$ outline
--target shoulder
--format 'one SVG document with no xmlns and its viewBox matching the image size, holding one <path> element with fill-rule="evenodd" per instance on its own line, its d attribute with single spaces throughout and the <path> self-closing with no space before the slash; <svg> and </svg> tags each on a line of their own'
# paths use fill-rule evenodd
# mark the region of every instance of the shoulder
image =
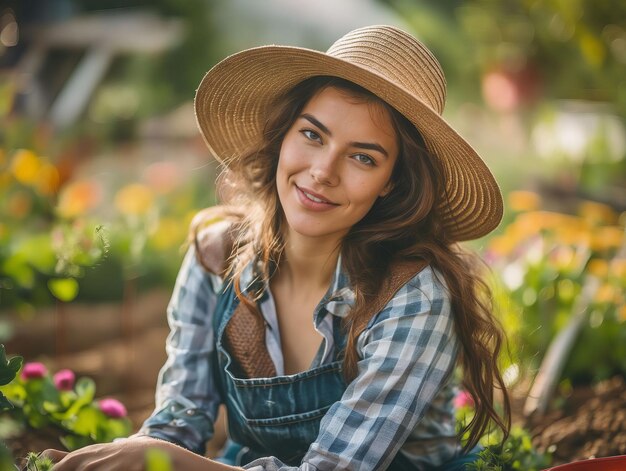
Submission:
<svg viewBox="0 0 626 471">
<path fill-rule="evenodd" d="M 242 218 L 241 214 L 236 213 L 232 208 L 221 206 L 203 209 L 193 218 L 190 229 L 190 240 L 194 245 L 197 261 L 207 272 L 222 278 L 227 271 L 229 260 L 233 250 L 236 231 Z"/>
<path fill-rule="evenodd" d="M 369 323 L 368 328 L 387 319 L 408 316 L 428 315 L 451 317 L 449 293 L 442 274 L 430 265 L 426 265 L 399 287 L 380 311 L 373 316 Z"/>
</svg>

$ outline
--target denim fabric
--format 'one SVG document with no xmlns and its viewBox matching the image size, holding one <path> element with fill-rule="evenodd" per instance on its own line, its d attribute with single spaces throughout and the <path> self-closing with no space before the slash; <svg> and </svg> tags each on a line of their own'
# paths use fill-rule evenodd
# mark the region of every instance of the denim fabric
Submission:
<svg viewBox="0 0 626 471">
<path fill-rule="evenodd" d="M 237 465 L 242 465 L 260 457 L 274 455 L 286 464 L 298 465 L 311 444 L 319 433 L 320 421 L 332 404 L 340 399 L 346 386 L 341 372 L 341 359 L 297 374 L 267 378 L 238 378 L 231 371 L 232 358 L 224 347 L 224 330 L 238 302 L 230 284 L 219 297 L 215 320 L 217 336 L 216 346 L 222 393 L 228 412 L 228 424 L 229 434 L 233 442 L 247 444 L 237 454 Z M 335 334 L 335 347 L 341 350 L 344 345 L 344 336 Z"/>
</svg>

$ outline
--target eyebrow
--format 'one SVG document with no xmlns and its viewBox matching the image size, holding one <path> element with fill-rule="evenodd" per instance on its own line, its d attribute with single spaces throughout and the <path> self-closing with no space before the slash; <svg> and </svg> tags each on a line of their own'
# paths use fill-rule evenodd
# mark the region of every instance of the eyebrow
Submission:
<svg viewBox="0 0 626 471">
<path fill-rule="evenodd" d="M 368 150 L 374 150 L 379 152 L 385 156 L 385 158 L 389 156 L 387 151 L 379 144 L 375 143 L 361 142 L 353 141 L 348 144 L 352 147 L 355 147 Z M 323 124 L 313 116 L 307 113 L 303 113 L 300 117 L 305 119 L 315 126 L 319 128 L 322 132 L 329 136 L 333 136 L 332 135 L 331 131 Z"/>
</svg>

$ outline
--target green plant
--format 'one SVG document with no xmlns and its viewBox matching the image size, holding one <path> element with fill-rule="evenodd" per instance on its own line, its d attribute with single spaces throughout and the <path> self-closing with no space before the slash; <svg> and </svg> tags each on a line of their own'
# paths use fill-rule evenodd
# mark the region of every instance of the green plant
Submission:
<svg viewBox="0 0 626 471">
<path fill-rule="evenodd" d="M 45 457 L 41 457 L 36 453 L 32 452 L 27 455 L 26 462 L 26 471 L 51 471 L 54 464 L 50 458 Z"/>
<path fill-rule="evenodd" d="M 539 453 L 532 447 L 531 438 L 528 432 L 520 427 L 513 427 L 507 439 L 502 443 L 497 443 L 487 444 L 481 452 L 480 450 L 478 460 L 465 466 L 468 471 L 511 471 L 515 470 L 532 471 L 538 471 L 545 468 L 550 465 L 551 459 L 549 453 Z M 484 441 L 489 442 L 497 438 L 486 436 Z"/>
<path fill-rule="evenodd" d="M 0 387 L 8 384 L 14 380 L 22 365 L 23 361 L 23 357 L 14 357 L 8 360 L 7 359 L 4 345 L 0 344 Z M 4 443 L 0 441 L 0 469 L 5 470 L 12 469 L 13 465 L 12 455 Z M 9 410 L 14 407 L 0 390 L 0 411 Z"/>
<path fill-rule="evenodd" d="M 61 441 L 68 450 L 74 450 L 93 443 L 109 442 L 116 438 L 128 436 L 131 431 L 131 422 L 126 416 L 126 409 L 120 402 L 114 399 L 95 400 L 95 383 L 89 378 L 80 378 L 74 384 L 74 374 L 68 370 L 61 370 L 51 378 L 43 364 L 34 362 L 25 364 L 20 376 L 7 385 L 0 388 L 16 407 L 10 412 L 14 419 L 27 425 L 32 429 L 41 429 L 50 427 L 58 431 Z"/>
<path fill-rule="evenodd" d="M 489 431 L 481 438 L 479 444 L 482 449 L 477 460 L 465 467 L 469 471 L 511 471 L 515 470 L 532 471 L 538 471 L 550 465 L 551 459 L 551 453 L 540 453 L 533 447 L 529 433 L 520 426 L 513 426 L 508 437 L 503 442 L 503 436 L 500 428 Z M 456 409 L 457 431 L 462 431 L 474 416 L 474 401 L 467 391 L 460 391 L 454 399 Z"/>
<path fill-rule="evenodd" d="M 552 340 L 568 323 L 585 284 L 591 276 L 598 280 L 599 286 L 586 306 L 588 314 L 577 341 L 564 367 L 562 379 L 571 383 L 603 380 L 615 374 L 626 374 L 626 259 L 624 221 L 608 206 L 591 202 L 582 202 L 576 215 L 536 210 L 539 203 L 538 196 L 523 192 L 513 192 L 509 198 L 509 205 L 516 215 L 500 236 L 491 239 L 486 255 L 498 277 L 493 280 L 493 293 L 508 335 L 519 372 L 535 372 Z"/>
</svg>

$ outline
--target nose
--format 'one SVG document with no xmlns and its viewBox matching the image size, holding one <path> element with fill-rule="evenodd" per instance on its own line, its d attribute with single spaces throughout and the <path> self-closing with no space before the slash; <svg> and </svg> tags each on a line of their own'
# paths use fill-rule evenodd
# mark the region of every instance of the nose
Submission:
<svg viewBox="0 0 626 471">
<path fill-rule="evenodd" d="M 310 174 L 313 180 L 317 183 L 328 186 L 334 186 L 338 184 L 339 180 L 338 167 L 339 159 L 337 153 L 330 150 L 327 152 L 318 154 L 312 162 L 310 166 Z"/>
</svg>

